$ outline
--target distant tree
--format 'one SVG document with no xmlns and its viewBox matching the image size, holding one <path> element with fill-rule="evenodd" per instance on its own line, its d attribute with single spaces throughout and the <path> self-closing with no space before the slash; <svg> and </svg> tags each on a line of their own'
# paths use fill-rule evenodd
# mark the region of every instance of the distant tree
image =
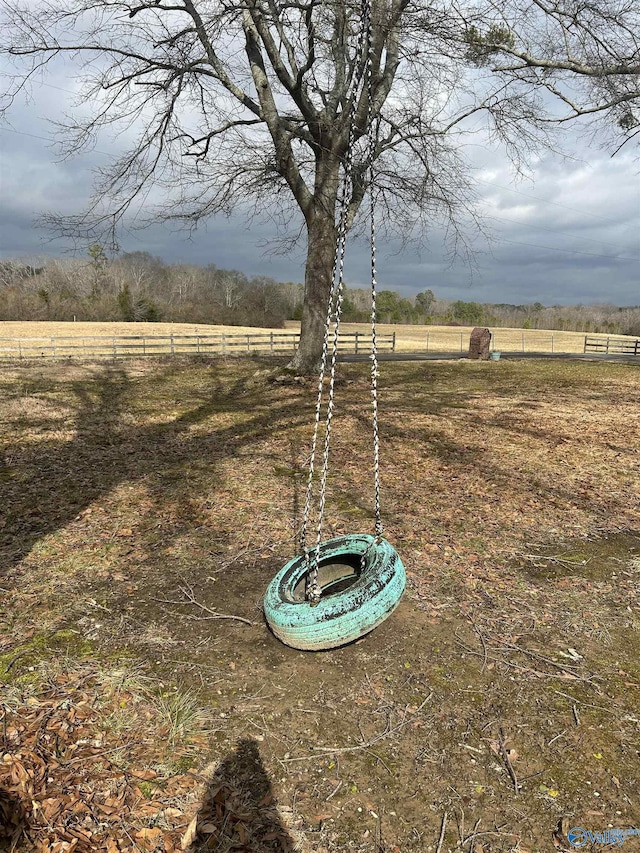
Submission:
<svg viewBox="0 0 640 853">
<path fill-rule="evenodd" d="M 38 289 L 38 296 L 46 308 L 47 310 L 47 314 L 49 314 L 51 304 L 51 300 L 49 291 L 46 288 L 42 287 Z"/>
<path fill-rule="evenodd" d="M 459 300 L 453 303 L 451 310 L 453 318 L 457 323 L 464 325 L 471 325 L 475 326 L 483 322 L 484 311 L 483 306 L 475 302 L 467 302 Z"/>
<path fill-rule="evenodd" d="M 344 322 L 353 322 L 360 323 L 369 321 L 371 311 L 370 302 L 371 296 L 369 291 L 367 295 L 369 303 L 368 310 L 358 307 L 358 304 L 352 295 L 352 291 L 345 287 L 344 297 L 342 311 L 342 318 Z"/>
<path fill-rule="evenodd" d="M 99 243 L 94 243 L 89 246 L 88 251 L 92 273 L 92 296 L 97 297 L 105 282 L 106 276 L 105 276 L 108 260 L 104 247 Z"/>
<path fill-rule="evenodd" d="M 397 292 L 389 290 L 382 290 L 377 294 L 376 303 L 376 317 L 379 321 L 387 323 L 401 323 L 404 318 L 404 310 L 402 297 Z"/>
<path fill-rule="evenodd" d="M 433 290 L 429 289 L 423 292 L 420 292 L 416 295 L 415 300 L 416 309 L 426 315 L 430 314 L 432 306 L 435 301 Z"/>
<path fill-rule="evenodd" d="M 130 287 L 128 283 L 125 283 L 119 291 L 117 299 L 121 317 L 122 320 L 129 322 L 134 320 L 134 310 Z"/>
</svg>

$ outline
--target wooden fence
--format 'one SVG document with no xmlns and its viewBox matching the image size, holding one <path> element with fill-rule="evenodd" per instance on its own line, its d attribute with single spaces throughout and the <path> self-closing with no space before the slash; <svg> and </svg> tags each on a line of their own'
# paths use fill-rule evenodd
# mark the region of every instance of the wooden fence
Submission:
<svg viewBox="0 0 640 853">
<path fill-rule="evenodd" d="M 640 338 L 608 337 L 586 335 L 584 343 L 584 353 L 591 352 L 611 354 L 622 354 L 640 356 Z"/>
<path fill-rule="evenodd" d="M 566 345 L 565 334 L 534 330 L 495 329 L 491 328 L 491 350 L 497 350 L 507 352 L 563 352 Z M 470 330 L 444 329 L 440 328 L 434 331 L 430 330 L 426 332 L 425 351 L 430 352 L 442 351 L 467 353 L 470 345 Z M 581 339 L 576 335 L 575 350 L 580 352 Z"/>
<path fill-rule="evenodd" d="M 69 358 L 73 357 L 114 358 L 137 356 L 200 354 L 208 355 L 285 354 L 295 351 L 300 339 L 300 333 L 276 333 L 191 335 L 177 334 L 157 336 L 86 336 L 34 338 L 0 338 L 0 358 L 8 359 L 37 358 Z M 339 350 L 343 352 L 366 352 L 371 346 L 371 335 L 355 332 L 340 335 Z M 395 351 L 395 333 L 375 336 L 380 351 Z"/>
</svg>

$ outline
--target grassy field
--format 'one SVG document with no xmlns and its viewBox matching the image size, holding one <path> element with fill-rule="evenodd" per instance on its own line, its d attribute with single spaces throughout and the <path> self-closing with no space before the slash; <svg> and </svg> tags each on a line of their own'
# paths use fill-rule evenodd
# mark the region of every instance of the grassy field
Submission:
<svg viewBox="0 0 640 853">
<path fill-rule="evenodd" d="M 53 338 L 73 337 L 145 335 L 150 336 L 174 334 L 178 344 L 181 335 L 213 335 L 217 334 L 242 335 L 287 331 L 298 332 L 301 324 L 294 321 L 287 322 L 285 331 L 252 327 L 159 323 L 97 323 L 19 322 L 6 321 L 0 323 L 0 338 L 23 339 L 40 339 L 46 344 Z M 417 326 L 378 324 L 378 331 L 382 335 L 396 334 L 396 350 L 400 352 L 417 351 L 467 352 L 471 327 Z M 584 333 L 544 330 L 500 329 L 493 330 L 493 349 L 507 352 L 528 351 L 582 353 L 584 348 Z M 368 324 L 343 323 L 341 328 L 347 333 L 360 332 L 366 335 L 371 333 Z M 38 355 L 38 347 L 34 343 L 33 354 Z M 25 352 L 30 353 L 29 347 L 25 345 Z"/>
<path fill-rule="evenodd" d="M 401 352 L 416 351 L 468 351 L 470 333 L 474 327 L 426 326 L 417 326 L 394 324 L 377 324 L 379 334 L 396 334 L 396 350 Z M 561 352 L 583 353 L 584 348 L 584 332 L 563 332 L 547 330 L 531 330 L 498 328 L 492 330 L 494 349 L 508 352 L 520 351 Z M 370 333 L 370 326 L 366 324 L 345 323 L 340 326 L 344 331 Z M 287 327 L 299 329 L 299 324 L 287 323 Z"/>
<path fill-rule="evenodd" d="M 211 325 L 182 323 L 110 322 L 59 322 L 37 321 L 1 321 L 0 326 L 0 338 L 43 338 L 73 336 L 83 336 L 138 335 L 142 334 L 153 335 L 187 335 L 229 333 L 233 331 L 238 334 L 273 330 L 252 327 Z"/>
<path fill-rule="evenodd" d="M 380 381 L 382 507 L 386 533 L 406 564 L 409 586 L 402 604 L 384 624 L 356 644 L 326 653 L 302 653 L 281 645 L 265 627 L 260 602 L 271 577 L 296 551 L 316 384 L 274 382 L 279 367 L 269 360 L 14 365 L 0 369 L 0 566 L 0 692 L 4 712 L 0 769 L 0 836 L 15 835 L 17 850 L 135 853 L 239 849 L 253 853 L 414 853 L 437 849 L 470 853 L 520 853 L 569 848 L 566 830 L 640 827 L 640 411 L 640 372 L 635 365 L 522 361 L 384 364 Z M 325 536 L 373 529 L 368 365 L 343 365 L 337 390 Z"/>
<path fill-rule="evenodd" d="M 194 336 L 212 336 L 229 335 L 246 341 L 246 335 L 273 334 L 276 338 L 276 347 L 288 353 L 294 350 L 294 342 L 288 340 L 287 330 L 250 327 L 174 323 L 80 322 L 8 322 L 0 322 L 0 357 L 36 358 L 55 355 L 59 357 L 90 357 L 109 356 L 113 354 L 113 341 L 117 342 L 119 355 L 143 355 L 179 352 L 190 354 L 207 351 L 208 344 L 194 345 Z M 271 342 L 264 340 L 264 348 L 268 350 Z M 219 345 L 215 343 L 212 350 L 219 350 Z M 237 348 L 229 347 L 232 355 Z M 16 348 L 16 341 L 20 341 L 19 349 Z M 134 336 L 139 340 L 126 340 Z M 158 342 L 154 342 L 157 337 L 163 338 Z M 285 335 L 278 341 L 278 335 Z"/>
</svg>

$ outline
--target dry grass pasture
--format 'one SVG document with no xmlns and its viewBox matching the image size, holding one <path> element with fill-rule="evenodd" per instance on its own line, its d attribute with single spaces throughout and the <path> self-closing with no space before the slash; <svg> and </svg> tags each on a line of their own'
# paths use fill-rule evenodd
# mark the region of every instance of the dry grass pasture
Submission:
<svg viewBox="0 0 640 853">
<path fill-rule="evenodd" d="M 3 713 L 0 771 L 0 816 L 16 850 L 128 853 L 219 850 L 252 853 L 417 853 L 423 851 L 518 853 L 569 849 L 566 831 L 574 825 L 595 831 L 640 827 L 640 372 L 634 364 L 520 361 L 384 364 L 380 381 L 382 503 L 386 533 L 406 565 L 409 584 L 403 603 L 383 625 L 354 645 L 319 654 L 287 649 L 268 632 L 260 610 L 265 587 L 296 548 L 314 406 L 314 384 L 276 382 L 277 362 L 238 358 L 205 362 L 178 358 L 114 363 L 4 365 L 0 370 L 0 685 Z M 367 364 L 341 365 L 334 426 L 325 536 L 372 529 L 371 447 Z"/>
<path fill-rule="evenodd" d="M 396 350 L 402 352 L 430 351 L 441 352 L 453 352 L 468 351 L 470 334 L 473 327 L 430 326 L 391 324 L 381 324 L 376 325 L 380 334 L 396 334 Z M 584 348 L 584 332 L 563 332 L 548 330 L 532 330 L 497 328 L 492 330 L 494 349 L 509 352 L 531 351 L 583 353 Z M 368 335 L 371 330 L 368 324 L 345 323 L 340 326 L 347 332 L 360 332 Z M 288 323 L 287 327 L 299 329 L 299 324 Z"/>
<path fill-rule="evenodd" d="M 200 335 L 253 335 L 300 331 L 300 322 L 288 321 L 284 330 L 252 327 L 173 323 L 138 323 L 42 322 L 0 321 L 0 351 L 3 339 L 20 339 L 25 341 L 24 352 L 28 355 L 38 356 L 38 340 L 47 345 L 53 338 L 59 340 L 59 352 L 66 353 L 60 339 L 70 337 L 84 339 L 90 343 L 92 336 L 119 336 L 144 335 L 149 337 L 175 335 L 177 349 L 183 336 Z M 382 335 L 396 334 L 396 351 L 401 352 L 423 352 L 427 350 L 438 352 L 467 352 L 471 327 L 427 326 L 414 326 L 394 324 L 378 324 L 378 332 Z M 527 351 L 583 353 L 585 333 L 541 330 L 504 329 L 493 329 L 493 349 L 509 352 Z M 345 333 L 359 332 L 367 336 L 371 330 L 368 324 L 343 323 L 341 327 Z M 31 348 L 27 343 L 30 338 L 32 342 Z"/>
<path fill-rule="evenodd" d="M 277 347 L 288 353 L 293 351 L 294 342 L 289 340 L 288 330 L 248 327 L 178 323 L 92 322 L 57 322 L 35 321 L 28 322 L 9 321 L 0 323 L 0 357 L 40 358 L 55 355 L 59 357 L 98 357 L 111 356 L 113 352 L 112 342 L 117 341 L 119 355 L 146 355 L 179 352 L 193 354 L 201 349 L 193 345 L 197 337 L 229 335 L 245 341 L 247 335 L 274 335 Z M 269 340 L 264 340 L 264 348 L 269 350 Z M 208 345 L 204 342 L 201 352 L 206 352 Z M 20 341 L 20 348 L 16 349 L 16 341 Z"/>
<path fill-rule="evenodd" d="M 73 322 L 41 321 L 0 321 L 0 338 L 34 338 L 98 336 L 155 335 L 187 335 L 229 333 L 233 331 L 239 334 L 275 331 L 252 327 L 160 322 L 156 323 L 140 322 Z"/>
</svg>

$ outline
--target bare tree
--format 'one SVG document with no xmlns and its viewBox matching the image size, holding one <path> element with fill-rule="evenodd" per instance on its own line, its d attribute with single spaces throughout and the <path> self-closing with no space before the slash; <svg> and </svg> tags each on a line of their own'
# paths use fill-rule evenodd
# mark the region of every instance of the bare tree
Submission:
<svg viewBox="0 0 640 853">
<path fill-rule="evenodd" d="M 549 117 L 538 101 L 538 121 L 559 125 L 581 117 L 605 117 L 598 129 L 604 128 L 616 145 L 614 153 L 640 134 L 640 7 L 635 0 L 507 0 L 498 4 L 491 0 L 481 0 L 473 15 L 467 15 L 466 38 L 469 44 L 469 57 L 479 65 L 486 66 L 508 86 L 522 94 L 526 91 L 550 95 L 562 111 Z"/>
<path fill-rule="evenodd" d="M 552 122 L 569 116 L 547 114 L 540 92 L 550 92 L 576 116 L 612 112 L 626 140 L 637 132 L 638 16 L 629 0 L 507 0 L 498 4 L 478 0 L 464 10 L 453 0 L 371 0 L 372 99 L 355 85 L 362 72 L 365 52 L 357 50 L 362 23 L 360 2 L 333 0 L 70 0 L 62 8 L 49 0 L 4 0 L 4 52 L 18 64 L 6 109 L 17 91 L 57 61 L 71 60 L 83 84 L 79 102 L 92 113 L 89 119 L 71 117 L 60 125 L 66 155 L 90 146 L 102 128 L 130 126 L 139 133 L 132 149 L 101 172 L 91 209 L 78 217 L 56 222 L 63 234 L 94 235 L 138 211 L 151 184 L 164 190 L 167 203 L 153 211 L 153 218 L 196 224 L 202 219 L 237 207 L 280 222 L 288 237 L 306 233 L 307 249 L 301 343 L 292 366 L 302 372 L 314 368 L 320 353 L 336 238 L 336 205 L 351 121 L 355 128 L 353 180 L 347 225 L 355 227 L 365 194 L 369 155 L 375 160 L 375 199 L 387 227 L 406 237 L 444 218 L 456 248 L 461 214 L 473 213 L 473 195 L 460 143 L 462 135 L 477 132 L 480 116 L 516 157 L 548 139 Z M 362 139 L 372 125 L 375 139 L 371 156 Z"/>
</svg>

